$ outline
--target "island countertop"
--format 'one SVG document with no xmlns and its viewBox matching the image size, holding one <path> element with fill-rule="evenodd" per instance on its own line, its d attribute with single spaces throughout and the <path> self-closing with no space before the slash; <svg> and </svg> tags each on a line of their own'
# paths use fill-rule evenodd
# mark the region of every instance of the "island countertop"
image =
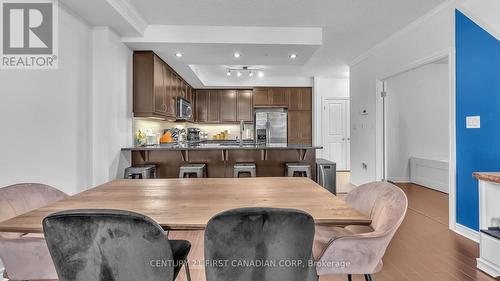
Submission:
<svg viewBox="0 0 500 281">
<path fill-rule="evenodd" d="M 500 183 L 500 172 L 476 172 L 472 174 L 474 175 L 472 176 L 479 180 L 487 181 L 495 183 Z"/>
<path fill-rule="evenodd" d="M 147 146 L 142 146 L 122 148 L 122 151 L 158 151 L 165 150 L 174 151 L 197 150 L 292 150 L 317 149 L 321 149 L 324 147 L 319 146 L 300 144 L 273 145 L 259 144 L 242 144 L 242 145 L 234 143 L 199 143 L 197 144 L 166 144 Z"/>
</svg>

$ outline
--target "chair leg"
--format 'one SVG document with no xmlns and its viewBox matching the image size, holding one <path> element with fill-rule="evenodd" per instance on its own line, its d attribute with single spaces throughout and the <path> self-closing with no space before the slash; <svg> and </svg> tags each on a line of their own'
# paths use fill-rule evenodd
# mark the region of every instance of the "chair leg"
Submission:
<svg viewBox="0 0 500 281">
<path fill-rule="evenodd" d="M 348 275 L 347 278 L 348 276 L 348 281 L 352 281 L 352 277 L 349 273 Z"/>
<path fill-rule="evenodd" d="M 185 265 L 184 263 L 187 279 L 187 281 L 191 281 L 191 278 L 188 264 L 188 260 L 186 259 L 185 261 Z"/>
<path fill-rule="evenodd" d="M 368 281 L 372 281 L 372 278 L 370 274 L 365 274 L 364 277 L 365 275 L 365 280 Z"/>
</svg>

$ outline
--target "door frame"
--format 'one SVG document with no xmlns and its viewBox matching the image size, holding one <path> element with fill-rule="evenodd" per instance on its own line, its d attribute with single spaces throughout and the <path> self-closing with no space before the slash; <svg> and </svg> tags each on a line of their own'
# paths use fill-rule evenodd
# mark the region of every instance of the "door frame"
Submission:
<svg viewBox="0 0 500 281">
<path fill-rule="evenodd" d="M 387 150 L 384 146 L 386 143 L 386 137 L 383 133 L 383 114 L 385 114 L 381 94 L 383 87 L 383 83 L 390 78 L 436 61 L 446 58 L 448 59 L 449 75 L 449 157 L 448 161 L 449 181 L 449 228 L 456 231 L 456 140 L 456 101 L 456 90 L 455 85 L 456 77 L 455 68 L 456 64 L 455 53 L 455 48 L 449 48 L 423 59 L 417 60 L 410 64 L 395 71 L 387 73 L 376 79 L 376 89 L 375 94 L 376 106 L 375 110 L 376 122 L 376 156 L 375 161 L 376 181 L 387 179 L 387 172 L 384 168 L 387 163 Z"/>
<path fill-rule="evenodd" d="M 347 144 L 346 147 L 346 167 L 347 167 L 346 171 L 350 171 L 350 167 L 351 163 L 350 158 L 350 97 L 322 97 L 321 102 L 321 112 L 320 116 L 321 120 L 321 127 L 319 128 L 320 132 L 321 140 L 321 144 L 324 148 L 325 142 L 323 130 L 325 123 L 325 121 L 323 117 L 323 113 L 325 109 L 326 101 L 347 101 L 346 111 L 345 109 L 346 131 Z M 321 155 L 322 157 L 324 152 L 323 151 Z"/>
</svg>

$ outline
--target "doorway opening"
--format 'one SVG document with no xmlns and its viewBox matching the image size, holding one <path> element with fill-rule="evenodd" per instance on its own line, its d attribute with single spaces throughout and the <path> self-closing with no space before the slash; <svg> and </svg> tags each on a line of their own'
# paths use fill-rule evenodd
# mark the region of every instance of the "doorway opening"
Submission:
<svg viewBox="0 0 500 281">
<path fill-rule="evenodd" d="M 397 184 L 408 192 L 418 193 L 439 192 L 448 197 L 451 187 L 450 181 L 451 175 L 450 166 L 452 139 L 451 129 L 454 124 L 451 117 L 450 78 L 450 64 L 448 56 L 426 63 L 389 77 L 381 81 L 382 89 L 381 93 L 383 116 L 382 129 L 384 150 L 383 155 L 383 171 L 384 179 Z M 433 214 L 435 219 L 447 225 L 449 215 L 447 211 Z M 433 208 L 432 202 L 425 202 L 421 207 L 427 211 Z"/>
</svg>

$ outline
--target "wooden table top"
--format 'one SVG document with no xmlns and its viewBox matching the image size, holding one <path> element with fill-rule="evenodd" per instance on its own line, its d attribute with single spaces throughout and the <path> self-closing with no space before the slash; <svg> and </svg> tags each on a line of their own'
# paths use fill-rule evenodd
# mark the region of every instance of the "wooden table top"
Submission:
<svg viewBox="0 0 500 281">
<path fill-rule="evenodd" d="M 60 201 L 0 223 L 0 232 L 43 233 L 42 224 L 43 218 L 52 213 L 65 210 L 92 208 L 119 209 L 133 211 L 149 216 L 161 225 L 165 230 L 183 230 L 204 229 L 210 218 L 220 212 L 234 208 L 249 207 L 262 207 L 293 208 L 302 210 L 312 215 L 317 224 L 345 225 L 356 224 L 367 225 L 372 222 L 368 217 L 355 210 L 342 200 L 327 191 L 308 178 L 239 178 L 205 179 L 164 179 L 142 180 L 115 180 L 75 195 Z"/>
</svg>

